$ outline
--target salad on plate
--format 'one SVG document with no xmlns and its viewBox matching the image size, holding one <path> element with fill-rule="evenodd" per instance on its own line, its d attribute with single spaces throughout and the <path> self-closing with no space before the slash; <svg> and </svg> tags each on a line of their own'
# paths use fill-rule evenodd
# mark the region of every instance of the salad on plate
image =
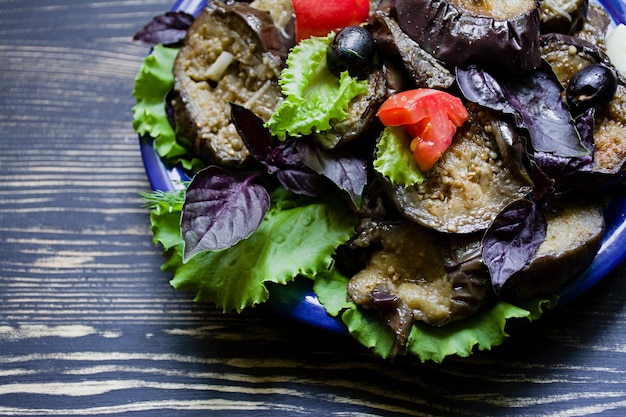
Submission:
<svg viewBox="0 0 626 417">
<path fill-rule="evenodd" d="M 164 248 L 164 270 L 172 273 L 172 286 L 194 292 L 196 301 L 213 303 L 225 311 L 239 311 L 261 304 L 282 304 L 290 292 L 299 300 L 304 285 L 325 317 L 323 326 L 344 331 L 385 359 L 409 353 L 424 361 L 440 362 L 450 355 L 465 356 L 503 343 L 510 323 L 532 320 L 571 297 L 567 292 L 602 252 L 608 236 L 614 237 L 614 207 L 626 169 L 626 85 L 623 58 L 624 30 L 599 3 L 531 0 L 472 2 L 460 0 L 337 0 L 321 3 L 311 0 L 182 3 L 148 23 L 134 38 L 154 46 L 135 79 L 133 125 L 140 136 L 146 168 L 155 192 L 143 194 L 150 209 L 154 241 Z"/>
</svg>

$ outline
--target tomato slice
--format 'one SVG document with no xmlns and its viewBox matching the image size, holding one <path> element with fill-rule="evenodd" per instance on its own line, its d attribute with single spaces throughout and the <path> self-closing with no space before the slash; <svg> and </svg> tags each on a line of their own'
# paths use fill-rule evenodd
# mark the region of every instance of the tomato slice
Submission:
<svg viewBox="0 0 626 417">
<path fill-rule="evenodd" d="M 369 9 L 370 5 L 369 0 L 328 0 L 324 1 L 316 0 L 292 0 L 296 22 L 295 20 L 296 40 L 299 41 L 305 39 L 311 36 L 317 36 L 321 37 L 326 36 L 329 32 L 349 26 L 353 25 L 357 25 L 366 21 L 369 16 Z"/>
<path fill-rule="evenodd" d="M 438 90 L 422 88 L 424 89 L 408 90 L 393 95 L 386 100 L 379 109 L 377 114 L 381 121 L 387 126 L 396 126 L 411 125 L 417 123 L 424 118 L 428 116 L 430 110 L 428 105 L 427 98 L 437 94 Z"/>
<path fill-rule="evenodd" d="M 422 88 L 398 93 L 388 98 L 379 109 L 377 114 L 384 126 L 401 126 L 407 130 L 413 138 L 410 147 L 414 159 L 421 171 L 427 171 L 434 165 L 449 146 L 456 131 L 469 117 L 469 113 L 459 98 L 440 90 Z"/>
</svg>

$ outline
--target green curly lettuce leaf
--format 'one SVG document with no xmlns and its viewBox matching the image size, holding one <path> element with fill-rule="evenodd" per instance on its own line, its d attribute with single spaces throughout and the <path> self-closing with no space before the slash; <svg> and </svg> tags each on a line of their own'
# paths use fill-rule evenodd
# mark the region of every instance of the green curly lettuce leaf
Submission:
<svg viewBox="0 0 626 417">
<path fill-rule="evenodd" d="M 226 311 L 239 311 L 266 301 L 270 297 L 264 282 L 286 284 L 298 276 L 313 277 L 320 272 L 331 268 L 336 248 L 347 241 L 353 233 L 356 220 L 355 215 L 339 200 L 329 198 L 315 200 L 296 197 L 283 191 L 272 195 L 273 204 L 259 228 L 250 237 L 225 250 L 200 252 L 183 264 L 183 240 L 180 234 L 180 220 L 182 204 L 164 202 L 156 205 L 151 214 L 151 223 L 155 243 L 163 245 L 165 260 L 162 269 L 173 274 L 171 284 L 175 289 L 195 291 L 195 301 L 212 303 Z"/>
<path fill-rule="evenodd" d="M 154 47 L 151 54 L 146 57 L 136 77 L 132 95 L 136 100 L 136 104 L 133 108 L 133 127 L 140 136 L 153 138 L 155 149 L 159 156 L 173 164 L 177 164 L 190 171 L 196 171 L 204 164 L 192 155 L 187 148 L 180 144 L 167 116 L 164 99 L 175 83 L 172 71 L 178 48 L 165 47 L 159 44 Z"/>
<path fill-rule="evenodd" d="M 545 309 L 556 305 L 556 299 L 536 298 L 517 306 L 501 300 L 493 307 L 468 318 L 440 327 L 435 327 L 419 322 L 414 323 L 407 341 L 406 353 L 418 357 L 422 362 L 431 361 L 439 363 L 449 356 L 453 355 L 464 357 L 471 355 L 474 350 L 488 350 L 503 343 L 509 337 L 505 328 L 507 321 L 515 319 L 525 319 L 532 321 L 539 317 Z M 394 341 L 394 334 L 377 312 L 358 308 L 349 298 L 347 290 L 349 279 L 335 269 L 316 276 L 314 284 L 314 290 L 325 309 L 330 314 L 341 319 L 352 336 L 363 345 L 371 349 L 376 354 L 384 358 L 390 357 Z"/>
<path fill-rule="evenodd" d="M 360 80 L 349 76 L 347 72 L 343 72 L 340 77 L 336 77 L 328 69 L 326 62 L 326 51 L 334 37 L 334 33 L 324 37 L 311 37 L 301 42 L 293 48 L 287 59 L 287 66 L 282 72 L 279 82 L 285 99 L 265 125 L 282 141 L 288 136 L 298 137 L 316 132 L 321 132 L 331 128 L 331 121 L 345 119 L 349 103 L 356 97 L 367 92 L 368 84 L 367 80 Z"/>
<path fill-rule="evenodd" d="M 374 169 L 390 180 L 392 184 L 406 187 L 420 184 L 424 181 L 425 177 L 413 159 L 412 153 L 409 148 L 410 140 L 407 132 L 402 127 L 385 127 L 377 145 L 376 154 L 373 164 Z"/>
</svg>

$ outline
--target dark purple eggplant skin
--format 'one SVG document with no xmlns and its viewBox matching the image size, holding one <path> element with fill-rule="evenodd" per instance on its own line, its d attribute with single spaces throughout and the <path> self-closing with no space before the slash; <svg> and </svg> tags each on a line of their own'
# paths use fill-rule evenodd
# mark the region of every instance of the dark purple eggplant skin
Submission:
<svg viewBox="0 0 626 417">
<path fill-rule="evenodd" d="M 541 61 L 539 51 L 540 16 L 537 6 L 515 17 L 505 20 L 499 20 L 485 16 L 475 16 L 462 12 L 446 0 L 396 0 L 393 9 L 400 27 L 424 49 L 447 65 L 464 67 L 470 64 L 474 64 L 493 70 L 501 70 L 511 73 L 522 73 L 539 67 Z"/>
<path fill-rule="evenodd" d="M 416 87 L 447 89 L 454 84 L 454 75 L 438 60 L 423 49 L 400 28 L 397 22 L 387 14 L 379 11 L 370 16 L 368 28 L 373 34 L 379 54 L 385 58 L 396 62 L 405 69 L 408 75 Z"/>
<path fill-rule="evenodd" d="M 623 180 L 626 175 L 626 80 L 615 70 L 617 78 L 617 87 L 614 97 L 607 105 L 596 108 L 594 132 L 595 151 L 593 168 L 591 172 L 580 184 L 580 188 L 584 190 L 595 190 L 612 186 Z M 610 60 L 601 48 L 587 41 L 574 36 L 559 34 L 546 34 L 541 37 L 541 48 L 542 56 L 552 68 L 562 85 L 566 88 L 574 75 L 583 68 L 593 64 L 602 64 L 612 68 Z"/>
<path fill-rule="evenodd" d="M 608 29 L 612 23 L 612 19 L 610 15 L 604 7 L 598 3 L 593 2 L 588 5 L 585 18 L 580 29 L 573 33 L 577 37 L 583 39 L 596 45 L 601 48 L 605 48 L 605 40 Z"/>
<path fill-rule="evenodd" d="M 555 212 L 546 212 L 548 228 L 546 238 L 533 257 L 525 267 L 510 278 L 504 285 L 500 294 L 501 298 L 514 301 L 523 300 L 539 296 L 547 296 L 557 293 L 569 282 L 585 270 L 592 261 L 600 247 L 602 237 L 605 230 L 605 225 L 601 205 L 594 201 L 573 201 L 564 201 L 560 210 Z"/>
<path fill-rule="evenodd" d="M 290 46 L 275 25 L 269 12 L 255 9 L 244 3 L 235 3 L 231 5 L 213 4 L 202 11 L 191 26 L 176 59 L 173 70 L 175 78 L 172 100 L 177 127 L 184 137 L 188 139 L 191 148 L 198 157 L 208 162 L 225 166 L 240 167 L 247 165 L 252 161 L 243 141 L 230 121 L 230 108 L 228 102 L 244 104 L 266 121 L 280 102 L 280 90 L 278 79 Z M 235 58 L 219 81 L 209 80 L 203 72 L 223 51 L 232 52 Z M 250 102 L 255 93 L 266 85 L 267 93 Z M 254 49 L 246 49 L 245 45 L 257 45 Z M 228 88 L 235 83 L 238 89 Z M 212 41 L 219 38 L 219 42 Z"/>
</svg>

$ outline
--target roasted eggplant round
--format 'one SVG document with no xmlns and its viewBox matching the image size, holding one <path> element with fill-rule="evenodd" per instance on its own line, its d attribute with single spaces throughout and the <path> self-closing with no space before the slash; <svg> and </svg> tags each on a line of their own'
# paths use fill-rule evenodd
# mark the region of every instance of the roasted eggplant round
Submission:
<svg viewBox="0 0 626 417">
<path fill-rule="evenodd" d="M 400 27 L 423 48 L 448 65 L 462 67 L 472 64 L 495 70 L 503 70 L 513 73 L 525 72 L 539 67 L 540 61 L 538 37 L 540 32 L 540 24 L 539 9 L 535 0 L 520 0 L 510 1 L 488 0 L 481 1 L 461 0 L 395 0 L 395 11 Z"/>
<path fill-rule="evenodd" d="M 609 59 L 603 51 L 594 45 L 581 39 L 572 36 L 553 34 L 542 36 L 541 43 L 542 57 L 549 63 L 562 85 L 567 88 L 577 73 L 590 65 L 601 64 L 610 68 L 616 75 L 617 86 L 612 98 L 607 104 L 596 109 L 593 137 L 594 141 L 594 157 L 592 173 L 589 179 L 592 184 L 601 184 L 609 185 L 621 180 L 626 173 L 626 82 L 612 66 Z"/>
<path fill-rule="evenodd" d="M 380 222 L 365 218 L 357 230 L 357 234 L 350 244 L 355 249 L 366 250 L 368 254 L 366 264 L 352 276 L 348 286 L 348 294 L 357 305 L 378 310 L 384 316 L 396 335 L 396 343 L 403 344 L 414 321 L 419 321 L 438 326 L 470 316 L 476 312 L 490 300 L 491 290 L 488 272 L 480 260 L 480 239 L 477 235 L 461 237 L 453 235 L 441 235 L 405 220 Z"/>
<path fill-rule="evenodd" d="M 428 171 L 426 180 L 421 184 L 408 187 L 387 184 L 386 191 L 400 212 L 409 219 L 417 223 L 441 232 L 470 233 L 486 229 L 498 213 L 509 203 L 523 197 L 531 191 L 531 186 L 523 176 L 516 175 L 502 158 L 490 124 L 495 120 L 495 113 L 468 104 L 471 116 L 469 121 L 457 131 L 452 143 L 435 166 Z"/>
<path fill-rule="evenodd" d="M 584 21 L 580 29 L 574 32 L 573 35 L 579 38 L 589 42 L 603 49 L 606 41 L 607 30 L 612 23 L 612 20 L 606 9 L 597 2 L 591 2 L 588 7 Z"/>
<path fill-rule="evenodd" d="M 371 133 L 376 135 L 376 130 L 381 128 L 379 120 L 375 116 L 378 108 L 388 95 L 387 79 L 385 69 L 380 66 L 376 66 L 370 73 L 368 77 L 369 82 L 367 92 L 356 97 L 351 101 L 346 111 L 346 117 L 341 120 L 332 120 L 330 124 L 332 128 L 321 132 L 312 133 L 311 139 L 324 148 L 329 149 L 338 148 L 367 136 Z"/>
<path fill-rule="evenodd" d="M 442 89 L 449 89 L 454 83 L 454 75 L 438 60 L 423 49 L 401 29 L 396 21 L 383 12 L 377 12 L 370 17 L 369 29 L 373 34 L 379 55 L 405 69 L 413 86 L 418 87 Z"/>
<path fill-rule="evenodd" d="M 504 298 L 515 300 L 522 300 L 537 296 L 547 296 L 558 293 L 566 283 L 583 272 L 595 256 L 600 246 L 605 227 L 602 209 L 599 203 L 595 201 L 577 201 L 562 201 L 562 206 L 555 210 L 543 210 L 547 223 L 546 237 L 529 263 L 520 271 L 509 278 L 504 285 L 500 295 Z"/>
<path fill-rule="evenodd" d="M 179 52 L 174 65 L 175 86 L 173 92 L 173 104 L 178 128 L 189 141 L 196 154 L 207 161 L 228 166 L 241 166 L 250 158 L 248 151 L 230 120 L 229 102 L 237 103 L 251 110 L 266 121 L 282 100 L 278 80 L 289 46 L 281 35 L 269 12 L 258 10 L 245 3 L 226 5 L 215 3 L 212 7 L 204 9 L 189 29 L 183 45 Z"/>
</svg>

